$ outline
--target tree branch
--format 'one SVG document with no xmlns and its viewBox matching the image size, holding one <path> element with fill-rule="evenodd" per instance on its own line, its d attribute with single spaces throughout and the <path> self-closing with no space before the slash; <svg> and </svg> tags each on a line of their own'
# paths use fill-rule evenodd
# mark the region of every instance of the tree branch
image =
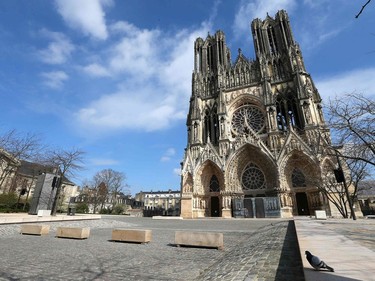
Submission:
<svg viewBox="0 0 375 281">
<path fill-rule="evenodd" d="M 371 1 L 372 0 L 368 0 L 365 4 L 366 5 L 363 5 L 361 9 L 357 15 L 356 14 L 355 18 L 358 18 L 365 8 Z"/>
</svg>

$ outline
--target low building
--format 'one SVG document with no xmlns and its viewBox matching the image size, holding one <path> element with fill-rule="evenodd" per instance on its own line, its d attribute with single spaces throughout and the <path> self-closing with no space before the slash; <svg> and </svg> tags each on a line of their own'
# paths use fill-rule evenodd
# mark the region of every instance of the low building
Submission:
<svg viewBox="0 0 375 281">
<path fill-rule="evenodd" d="M 22 163 L 11 154 L 4 150 L 5 149 L 0 148 L 0 194 L 3 193 L 8 193 L 13 191 L 15 175 L 17 170 L 20 166 L 21 164 Z"/>
<path fill-rule="evenodd" d="M 19 202 L 25 204 L 30 201 L 34 193 L 35 188 L 39 175 L 45 173 L 56 174 L 55 168 L 48 166 L 40 164 L 21 160 L 12 185 L 12 191 L 19 195 Z M 58 211 L 67 211 L 71 197 L 76 197 L 79 193 L 79 187 L 74 183 L 64 176 L 62 183 L 59 203 L 58 206 Z"/>
<path fill-rule="evenodd" d="M 117 205 L 123 208 L 123 212 L 125 213 L 134 206 L 134 200 L 130 195 L 119 192 L 116 194 L 110 193 L 104 183 L 102 183 L 96 188 L 89 187 L 87 186 L 83 187 L 79 193 L 74 200 L 74 203 L 86 203 L 88 208 L 88 213 L 112 213 L 114 212 L 113 208 L 116 208 Z"/>
<path fill-rule="evenodd" d="M 135 202 L 142 202 L 144 216 L 154 216 L 158 215 L 165 216 L 180 216 L 180 190 L 173 191 L 170 189 L 167 191 L 155 191 L 145 192 L 141 191 L 135 195 Z"/>
<path fill-rule="evenodd" d="M 375 181 L 363 181 L 359 186 L 359 188 L 357 194 L 357 198 L 362 212 L 364 216 L 371 215 L 375 215 Z"/>
</svg>

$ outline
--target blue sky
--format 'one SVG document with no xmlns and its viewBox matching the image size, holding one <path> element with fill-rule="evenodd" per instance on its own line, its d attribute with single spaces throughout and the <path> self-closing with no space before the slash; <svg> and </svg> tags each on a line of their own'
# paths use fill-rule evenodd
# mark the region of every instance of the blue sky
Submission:
<svg viewBox="0 0 375 281">
<path fill-rule="evenodd" d="M 84 170 L 78 173 L 74 181 L 80 185 L 83 180 L 90 179 L 98 171 L 109 168 L 126 173 L 132 195 L 139 191 L 179 189 L 180 183 L 179 170 L 186 144 L 186 119 L 191 91 L 191 75 L 193 68 L 193 42 L 198 37 L 206 38 L 207 34 L 223 30 L 232 53 L 232 59 L 236 59 L 238 47 L 249 58 L 255 58 L 249 24 L 253 18 L 265 18 L 267 12 L 273 17 L 278 9 L 286 9 L 289 15 L 295 39 L 300 44 L 307 70 L 311 75 L 324 100 L 348 92 L 356 91 L 371 97 L 375 96 L 375 3 L 370 3 L 358 19 L 354 18 L 366 0 L 281 0 L 277 1 L 257 0 L 240 1 L 144 0 L 58 0 L 54 1 L 40 0 L 0 0 L 0 132 L 12 129 L 39 134 L 45 143 L 51 146 L 66 149 L 74 147 L 86 151 Z"/>
</svg>

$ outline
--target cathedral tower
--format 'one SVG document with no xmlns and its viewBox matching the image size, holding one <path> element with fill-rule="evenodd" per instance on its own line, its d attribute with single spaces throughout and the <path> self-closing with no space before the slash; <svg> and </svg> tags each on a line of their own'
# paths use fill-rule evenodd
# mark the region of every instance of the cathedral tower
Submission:
<svg viewBox="0 0 375 281">
<path fill-rule="evenodd" d="M 329 212 L 329 204 L 314 184 L 310 183 L 307 178 L 319 179 L 328 158 L 324 156 L 324 145 L 328 144 L 330 137 L 323 118 L 320 96 L 310 76 L 306 71 L 300 47 L 294 40 L 287 13 L 281 9 L 274 18 L 267 15 L 266 20 L 256 19 L 252 22 L 251 27 L 256 57 L 255 60 L 247 59 L 239 49 L 236 59 L 232 62 L 231 53 L 226 44 L 224 32 L 218 30 L 214 36 L 209 34 L 205 40 L 201 38 L 196 39 L 194 47 L 194 71 L 192 77 L 192 92 L 187 120 L 188 141 L 182 165 L 181 188 L 181 216 L 186 218 L 243 216 L 248 217 L 288 217 L 294 215 L 310 215 L 317 209 L 323 209 Z"/>
</svg>

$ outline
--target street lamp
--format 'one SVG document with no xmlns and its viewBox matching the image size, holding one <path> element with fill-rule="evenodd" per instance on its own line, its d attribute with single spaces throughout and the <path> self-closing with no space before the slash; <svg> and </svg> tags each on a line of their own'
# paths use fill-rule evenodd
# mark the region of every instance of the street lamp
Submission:
<svg viewBox="0 0 375 281">
<path fill-rule="evenodd" d="M 337 182 L 339 183 L 343 182 L 345 191 L 348 201 L 351 213 L 353 220 L 356 220 L 356 217 L 352 202 L 350 197 L 348 188 L 341 164 L 339 155 L 338 150 L 342 148 L 343 146 L 344 145 L 340 145 L 338 146 L 332 146 L 332 149 L 334 149 L 338 164 L 338 169 L 334 171 Z"/>
</svg>

